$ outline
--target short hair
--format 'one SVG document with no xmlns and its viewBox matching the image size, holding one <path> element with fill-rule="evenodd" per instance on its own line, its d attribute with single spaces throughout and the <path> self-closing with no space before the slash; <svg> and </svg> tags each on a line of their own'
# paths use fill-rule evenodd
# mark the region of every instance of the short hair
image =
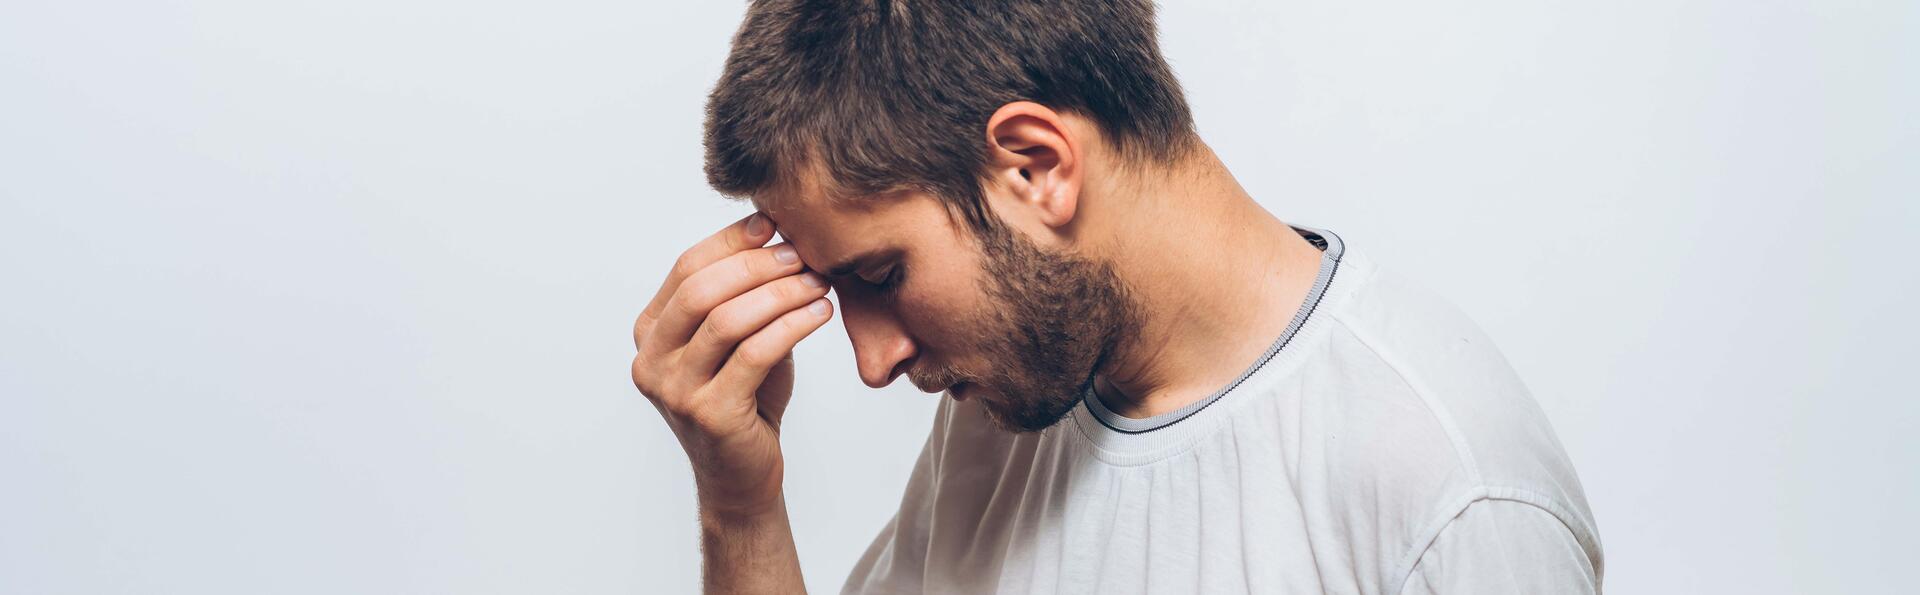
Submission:
<svg viewBox="0 0 1920 595">
<path fill-rule="evenodd" d="M 933 194 L 980 231 L 997 224 L 984 204 L 982 185 L 990 152 L 985 127 L 994 112 L 1007 103 L 1026 100 L 1091 119 L 1124 159 L 1173 163 L 1196 141 L 1190 110 L 1172 70 L 1159 51 L 1151 0 L 753 0 L 707 105 L 705 129 L 706 171 L 710 184 L 722 194 L 742 199 L 771 189 L 797 188 L 802 171 L 824 174 L 820 187 L 832 198 L 875 196 L 909 189 Z"/>
</svg>

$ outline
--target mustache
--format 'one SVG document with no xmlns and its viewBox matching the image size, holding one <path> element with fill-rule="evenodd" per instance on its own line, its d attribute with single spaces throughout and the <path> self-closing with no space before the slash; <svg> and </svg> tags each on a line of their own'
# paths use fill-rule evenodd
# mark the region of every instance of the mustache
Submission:
<svg viewBox="0 0 1920 595">
<path fill-rule="evenodd" d="M 965 376 L 953 370 L 944 367 L 926 370 L 915 369 L 908 372 L 909 381 L 918 388 L 926 392 L 935 392 L 966 380 Z"/>
</svg>

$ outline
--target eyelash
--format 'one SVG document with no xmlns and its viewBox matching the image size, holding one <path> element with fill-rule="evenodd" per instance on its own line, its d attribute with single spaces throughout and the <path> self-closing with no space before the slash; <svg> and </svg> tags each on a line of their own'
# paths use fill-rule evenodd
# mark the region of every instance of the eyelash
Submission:
<svg viewBox="0 0 1920 595">
<path fill-rule="evenodd" d="M 888 293 L 897 288 L 902 277 L 901 270 L 901 266 L 897 265 L 888 269 L 886 276 L 879 283 L 867 282 L 868 285 L 884 293 Z"/>
</svg>

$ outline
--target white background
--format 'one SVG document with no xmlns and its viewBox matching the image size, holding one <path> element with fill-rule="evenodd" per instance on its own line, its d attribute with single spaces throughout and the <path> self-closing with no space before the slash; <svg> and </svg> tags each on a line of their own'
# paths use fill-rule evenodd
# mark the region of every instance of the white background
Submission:
<svg viewBox="0 0 1920 595">
<path fill-rule="evenodd" d="M 629 382 L 630 324 L 678 250 L 748 211 L 705 188 L 699 147 L 701 111 L 743 7 L 739 2 L 164 1 L 16 1 L 0 7 L 0 593 L 690 593 L 698 587 L 690 472 L 675 440 Z M 1581 472 L 1603 535 L 1610 590 L 1621 593 L 1900 593 L 1919 552 L 1915 383 L 1920 212 L 1920 3 L 1699 1 L 1497 2 L 1170 2 L 1162 9 L 1163 46 L 1190 94 L 1203 135 L 1263 203 L 1285 220 L 1333 229 L 1384 264 L 1433 285 L 1481 321 L 1537 393 Z M 790 510 L 811 589 L 830 593 L 893 508 L 935 402 L 904 384 L 873 392 L 856 381 L 849 345 L 837 323 L 801 346 L 801 380 L 787 426 Z"/>
</svg>

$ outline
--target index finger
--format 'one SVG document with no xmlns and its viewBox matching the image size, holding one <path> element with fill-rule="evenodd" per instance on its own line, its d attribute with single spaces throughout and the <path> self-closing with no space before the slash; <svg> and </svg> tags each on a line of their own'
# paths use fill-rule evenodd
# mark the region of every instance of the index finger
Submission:
<svg viewBox="0 0 1920 595">
<path fill-rule="evenodd" d="M 679 256 L 664 282 L 640 317 L 645 320 L 657 320 L 662 309 L 684 280 L 696 272 L 735 253 L 764 246 L 773 236 L 773 224 L 764 214 L 757 212 L 726 227 L 697 243 Z"/>
</svg>

